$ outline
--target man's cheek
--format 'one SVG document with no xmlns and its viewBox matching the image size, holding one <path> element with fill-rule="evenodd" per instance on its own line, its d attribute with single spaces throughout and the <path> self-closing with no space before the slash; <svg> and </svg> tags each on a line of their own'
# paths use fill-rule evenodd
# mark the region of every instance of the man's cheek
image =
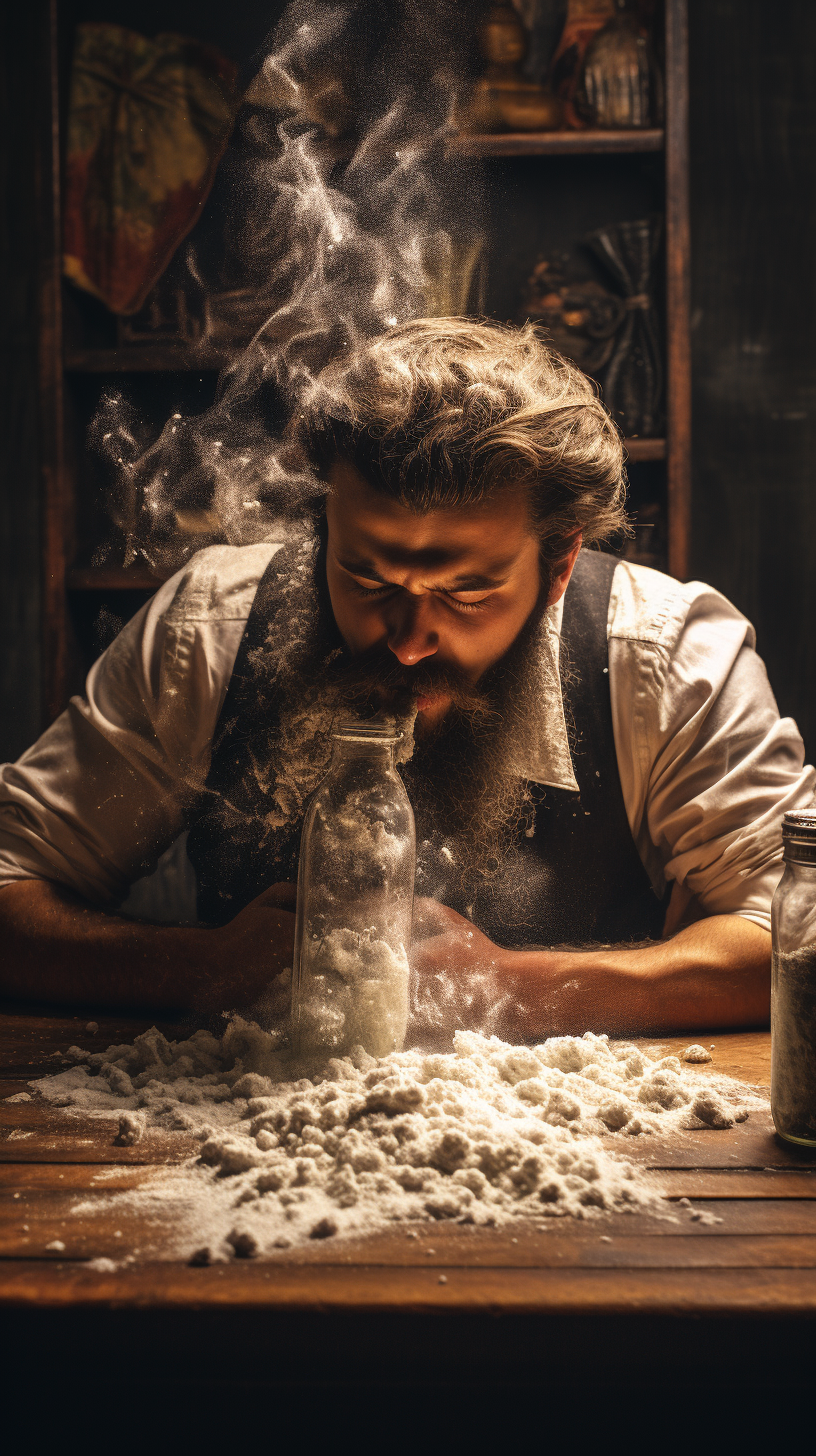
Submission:
<svg viewBox="0 0 816 1456">
<path fill-rule="evenodd" d="M 372 646 L 386 637 L 386 629 L 378 611 L 363 605 L 356 599 L 346 600 L 341 605 L 338 623 L 341 633 L 346 641 L 353 650 L 360 651 Z"/>
</svg>

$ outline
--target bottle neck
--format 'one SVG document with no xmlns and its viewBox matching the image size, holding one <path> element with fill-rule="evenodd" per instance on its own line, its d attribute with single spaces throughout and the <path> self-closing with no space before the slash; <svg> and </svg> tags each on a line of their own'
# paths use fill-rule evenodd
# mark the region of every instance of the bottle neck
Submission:
<svg viewBox="0 0 816 1456">
<path fill-rule="evenodd" d="M 395 745 L 391 743 L 383 743 L 348 740 L 335 740 L 331 765 L 332 769 L 352 763 L 360 763 L 367 760 L 374 766 L 386 771 L 394 768 L 394 759 Z"/>
<path fill-rule="evenodd" d="M 816 851 L 811 859 L 790 859 L 785 852 L 785 872 L 794 879 L 816 879 Z"/>
</svg>

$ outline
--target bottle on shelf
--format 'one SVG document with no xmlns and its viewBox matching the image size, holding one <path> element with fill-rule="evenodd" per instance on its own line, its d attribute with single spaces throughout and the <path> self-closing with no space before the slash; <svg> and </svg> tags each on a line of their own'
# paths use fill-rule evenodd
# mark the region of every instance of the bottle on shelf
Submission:
<svg viewBox="0 0 816 1456">
<path fill-rule="evenodd" d="M 563 118 L 563 109 L 559 100 L 546 88 L 524 76 L 519 68 L 528 48 L 523 25 L 511 4 L 495 4 L 490 7 L 478 30 L 479 48 L 489 65 L 477 82 L 462 119 L 464 128 L 479 132 L 510 131 L 544 131 L 559 128 Z"/>
<path fill-rule="evenodd" d="M 617 0 L 617 13 L 589 42 L 577 86 L 575 100 L 576 109 L 590 125 L 600 128 L 622 130 L 653 127 L 661 124 L 663 116 L 663 92 L 662 77 L 650 42 L 637 17 L 628 7 L 628 0 Z"/>
</svg>

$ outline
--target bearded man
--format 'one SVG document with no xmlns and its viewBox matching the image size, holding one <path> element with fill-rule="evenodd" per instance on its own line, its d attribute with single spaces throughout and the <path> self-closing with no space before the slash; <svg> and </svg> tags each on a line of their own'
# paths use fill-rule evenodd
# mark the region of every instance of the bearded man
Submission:
<svg viewBox="0 0 816 1456">
<path fill-rule="evenodd" d="M 516 1039 L 590 1027 L 619 1031 L 761 1024 L 768 1016 L 771 896 L 780 873 L 782 812 L 810 804 L 816 779 L 793 721 L 780 718 L 747 620 L 717 593 L 592 550 L 624 527 L 622 442 L 587 380 L 534 333 L 462 320 L 420 320 L 396 329 L 322 372 L 288 428 L 294 480 L 320 482 L 317 497 L 293 485 L 290 509 L 264 544 L 203 550 L 157 592 L 89 672 L 86 691 L 0 781 L 0 902 L 5 993 L 87 1003 L 222 1007 L 251 1002 L 292 959 L 298 839 L 305 801 L 327 767 L 333 722 L 352 713 L 417 711 L 413 754 L 403 769 L 419 827 L 416 1005 L 428 1021 L 477 1022 Z M 132 885 L 183 832 L 197 887 L 196 923 L 161 925 L 115 913 Z"/>
</svg>

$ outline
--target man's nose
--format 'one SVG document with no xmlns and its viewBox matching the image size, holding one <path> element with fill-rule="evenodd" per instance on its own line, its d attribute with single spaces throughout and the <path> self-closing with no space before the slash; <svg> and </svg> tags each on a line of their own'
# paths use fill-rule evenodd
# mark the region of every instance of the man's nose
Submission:
<svg viewBox="0 0 816 1456">
<path fill-rule="evenodd" d="M 404 590 L 390 604 L 386 623 L 388 646 L 402 665 L 411 666 L 438 651 L 439 639 L 433 623 L 433 601 L 428 594 L 413 594 Z"/>
</svg>

